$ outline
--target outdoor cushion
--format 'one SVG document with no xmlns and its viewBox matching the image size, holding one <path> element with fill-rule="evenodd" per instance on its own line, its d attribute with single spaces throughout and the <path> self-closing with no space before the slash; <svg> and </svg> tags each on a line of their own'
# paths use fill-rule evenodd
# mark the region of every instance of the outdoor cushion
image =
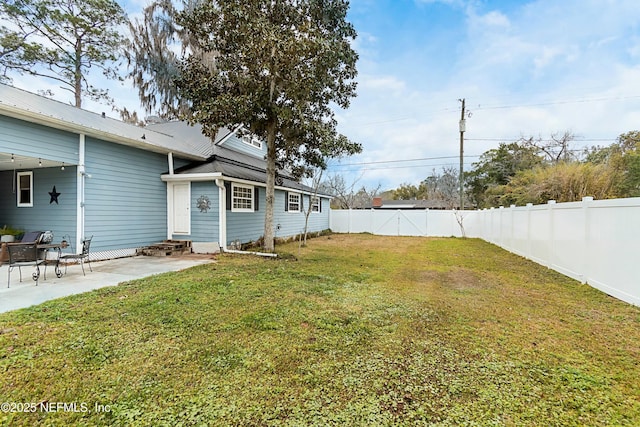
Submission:
<svg viewBox="0 0 640 427">
<path fill-rule="evenodd" d="M 42 233 L 42 231 L 37 231 L 33 232 L 26 232 L 20 242 L 23 243 L 29 243 L 38 242 L 39 239 Z"/>
</svg>

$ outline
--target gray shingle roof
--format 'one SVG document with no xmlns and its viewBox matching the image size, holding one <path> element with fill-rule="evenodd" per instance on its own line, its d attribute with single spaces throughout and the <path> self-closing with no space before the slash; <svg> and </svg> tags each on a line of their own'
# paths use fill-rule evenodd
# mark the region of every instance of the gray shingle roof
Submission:
<svg viewBox="0 0 640 427">
<path fill-rule="evenodd" d="M 266 183 L 266 160 L 230 149 L 218 144 L 234 131 L 227 128 L 221 128 L 218 132 L 215 139 L 216 144 L 212 144 L 209 138 L 203 135 L 199 124 L 192 126 L 184 122 L 172 121 L 149 125 L 148 128 L 171 135 L 178 136 L 187 144 L 197 148 L 201 153 L 209 155 L 206 161 L 193 163 L 175 170 L 174 174 L 188 174 L 221 173 L 224 177 L 245 180 L 263 184 Z M 279 175 L 281 179 L 276 185 L 305 192 L 314 193 L 313 188 L 306 186 L 287 174 L 280 171 Z"/>
<path fill-rule="evenodd" d="M 194 163 L 175 170 L 176 174 L 216 173 L 220 173 L 225 177 L 250 181 L 264 184 L 266 181 L 266 161 L 259 158 L 220 146 L 213 146 L 213 154 L 207 161 Z M 299 182 L 292 177 L 282 173 L 280 173 L 281 182 L 277 182 L 276 185 L 305 192 L 313 193 L 314 189 Z"/>
</svg>

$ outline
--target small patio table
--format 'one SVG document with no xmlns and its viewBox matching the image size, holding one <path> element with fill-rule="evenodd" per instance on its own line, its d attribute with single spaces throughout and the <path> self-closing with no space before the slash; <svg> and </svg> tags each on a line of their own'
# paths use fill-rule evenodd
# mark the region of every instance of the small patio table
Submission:
<svg viewBox="0 0 640 427">
<path fill-rule="evenodd" d="M 47 244 L 38 244 L 37 247 L 38 250 L 43 250 L 46 252 L 45 256 L 45 269 L 44 278 L 46 281 L 46 266 L 50 263 L 55 265 L 55 273 L 58 278 L 61 278 L 63 274 L 60 268 L 60 261 L 62 253 L 62 248 L 67 246 L 61 243 L 49 243 Z M 55 259 L 49 259 L 46 255 L 48 252 L 53 250 L 57 251 L 57 255 Z"/>
</svg>

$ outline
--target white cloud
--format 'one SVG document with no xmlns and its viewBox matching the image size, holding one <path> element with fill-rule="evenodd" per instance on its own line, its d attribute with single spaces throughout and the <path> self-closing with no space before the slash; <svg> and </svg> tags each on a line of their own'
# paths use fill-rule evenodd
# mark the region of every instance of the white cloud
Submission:
<svg viewBox="0 0 640 427">
<path fill-rule="evenodd" d="M 498 11 L 492 11 L 483 15 L 476 16 L 472 15 L 470 17 L 473 25 L 480 27 L 485 31 L 494 31 L 498 29 L 502 29 L 507 30 L 511 27 L 511 23 L 508 17 L 502 13 Z M 469 9 L 470 11 L 473 9 Z"/>
<path fill-rule="evenodd" d="M 467 108 L 474 114 L 467 122 L 465 153 L 470 156 L 496 147 L 498 143 L 517 140 L 521 136 L 548 137 L 553 133 L 571 131 L 577 136 L 576 145 L 588 146 L 599 143 L 595 139 L 613 140 L 621 133 L 638 128 L 640 112 L 640 69 L 634 63 L 640 55 L 640 17 L 635 0 L 621 0 L 604 4 L 600 2 L 536 0 L 521 6 L 510 4 L 507 9 L 488 8 L 482 2 L 432 1 L 416 1 L 424 6 L 435 3 L 448 4 L 464 13 L 465 30 L 457 45 L 442 45 L 442 56 L 425 58 L 424 74 L 417 74 L 418 80 L 410 80 L 404 70 L 416 66 L 409 62 L 393 64 L 396 71 L 383 65 L 386 59 L 385 52 L 376 50 L 376 57 L 365 55 L 363 63 L 367 71 L 361 75 L 358 98 L 340 120 L 342 132 L 364 144 L 365 152 L 353 161 L 396 160 L 458 155 L 459 98 L 467 97 Z M 446 161 L 394 163 L 387 169 L 368 170 L 364 176 L 374 182 L 383 180 L 389 188 L 404 182 L 418 183 L 431 169 L 426 164 L 458 163 L 456 159 Z M 453 65 L 442 74 L 434 73 L 427 64 L 446 60 Z M 468 157 L 465 162 L 467 166 L 478 158 Z M 373 38 L 384 36 L 369 30 Z M 403 56 L 411 61 L 411 51 Z"/>
<path fill-rule="evenodd" d="M 395 92 L 400 92 L 406 90 L 406 83 L 393 76 L 363 76 L 359 81 L 359 86 L 366 89 L 371 90 L 385 94 L 390 91 Z"/>
</svg>

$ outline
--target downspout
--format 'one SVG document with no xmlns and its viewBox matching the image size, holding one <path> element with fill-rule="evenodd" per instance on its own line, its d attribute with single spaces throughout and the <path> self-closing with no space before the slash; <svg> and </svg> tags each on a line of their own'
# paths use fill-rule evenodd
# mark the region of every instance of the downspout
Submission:
<svg viewBox="0 0 640 427">
<path fill-rule="evenodd" d="M 85 146 L 85 134 L 79 134 L 78 166 L 76 187 L 77 187 L 76 236 L 76 254 L 81 250 L 85 232 L 85 188 L 86 176 L 85 159 L 86 155 Z"/>
<path fill-rule="evenodd" d="M 170 152 L 168 154 L 168 159 L 169 175 L 174 175 L 174 167 L 173 154 L 174 153 Z"/>
<path fill-rule="evenodd" d="M 173 215 L 172 211 L 173 203 L 173 183 L 167 182 L 166 181 L 167 201 L 167 237 L 168 241 L 172 239 L 172 231 Z M 174 170 L 173 153 L 169 151 L 167 160 L 169 169 L 169 175 L 174 175 Z"/>
<path fill-rule="evenodd" d="M 223 179 L 216 179 L 215 182 L 218 187 L 219 191 L 219 229 L 218 233 L 219 237 L 219 244 L 220 248 L 223 252 L 227 252 L 226 225 L 226 191 Z"/>
<path fill-rule="evenodd" d="M 259 256 L 276 258 L 278 255 L 274 253 L 254 252 L 237 250 L 225 249 L 224 252 L 227 253 L 239 254 L 248 255 L 254 255 Z"/>
<path fill-rule="evenodd" d="M 223 179 L 216 179 L 215 182 L 219 189 L 219 243 L 221 251 L 225 253 L 229 253 L 261 256 L 270 257 L 277 257 L 277 254 L 273 253 L 252 252 L 228 249 L 227 247 L 226 226 L 226 190 Z"/>
</svg>

